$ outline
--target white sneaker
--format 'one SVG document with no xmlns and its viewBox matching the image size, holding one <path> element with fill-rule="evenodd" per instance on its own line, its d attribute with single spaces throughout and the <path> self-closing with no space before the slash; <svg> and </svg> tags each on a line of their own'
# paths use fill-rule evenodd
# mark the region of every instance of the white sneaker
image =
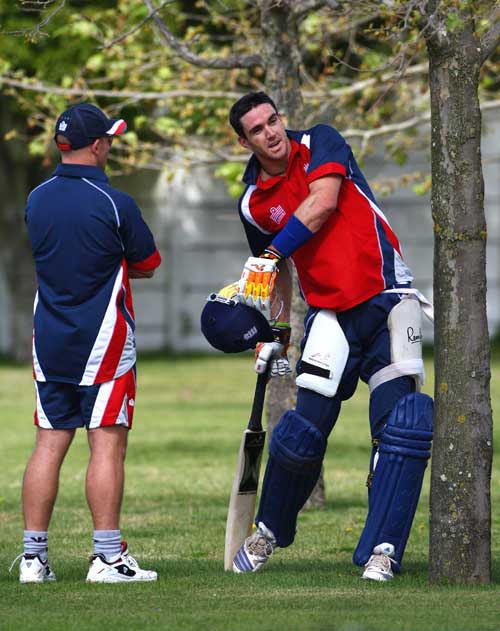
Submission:
<svg viewBox="0 0 500 631">
<path fill-rule="evenodd" d="M 276 540 L 272 532 L 267 528 L 263 522 L 259 522 L 256 532 L 248 537 L 238 551 L 233 561 L 233 572 L 238 573 L 257 572 L 263 568 L 272 554 L 276 545 Z"/>
<path fill-rule="evenodd" d="M 37 555 L 28 554 L 24 554 L 18 556 L 11 565 L 9 571 L 10 572 L 17 560 L 21 559 L 19 567 L 20 571 L 19 580 L 22 583 L 33 583 L 52 582 L 56 581 L 56 577 L 50 566 L 48 560 L 44 561 Z"/>
<path fill-rule="evenodd" d="M 86 578 L 87 582 L 102 583 L 136 582 L 143 581 L 156 581 L 159 575 L 154 571 L 141 569 L 133 556 L 129 554 L 127 543 L 122 540 L 121 547 L 121 556 L 114 561 L 108 562 L 103 555 L 95 555 L 91 558 L 89 570 Z"/>
<path fill-rule="evenodd" d="M 377 581 L 388 581 L 394 579 L 394 574 L 392 568 L 392 564 L 396 564 L 393 558 L 395 550 L 394 545 L 387 543 L 382 543 L 375 547 L 372 555 L 366 564 L 365 569 L 362 575 L 362 579 L 369 579 Z"/>
</svg>

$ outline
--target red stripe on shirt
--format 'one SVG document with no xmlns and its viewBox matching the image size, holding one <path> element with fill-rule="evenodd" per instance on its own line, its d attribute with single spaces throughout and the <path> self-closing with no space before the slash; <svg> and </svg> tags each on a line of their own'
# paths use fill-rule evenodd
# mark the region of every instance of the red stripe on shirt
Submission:
<svg viewBox="0 0 500 631">
<path fill-rule="evenodd" d="M 127 264 L 131 269 L 135 269 L 139 271 L 150 271 L 156 269 L 161 263 L 161 257 L 157 249 L 152 255 L 142 261 L 130 263 Z"/>
<path fill-rule="evenodd" d="M 118 293 L 116 303 L 116 322 L 107 348 L 98 371 L 95 378 L 94 383 L 101 383 L 113 379 L 122 354 L 127 334 L 127 323 L 121 311 L 118 307 L 123 297 L 123 287 Z"/>
<path fill-rule="evenodd" d="M 128 272 L 128 268 L 127 263 L 125 259 L 123 259 L 122 264 L 123 277 L 122 280 L 122 285 L 125 291 L 125 298 L 124 302 L 125 308 L 130 315 L 131 319 L 135 321 L 135 316 L 134 312 L 132 294 Z"/>
<path fill-rule="evenodd" d="M 307 174 L 307 180 L 309 183 L 318 179 L 326 175 L 339 174 L 345 177 L 347 172 L 345 166 L 339 163 L 330 162 L 321 165 L 315 169 L 311 172 Z"/>
</svg>

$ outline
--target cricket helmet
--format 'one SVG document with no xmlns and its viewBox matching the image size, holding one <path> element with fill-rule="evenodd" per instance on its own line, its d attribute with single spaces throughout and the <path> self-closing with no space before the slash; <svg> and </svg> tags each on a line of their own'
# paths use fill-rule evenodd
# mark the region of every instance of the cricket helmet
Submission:
<svg viewBox="0 0 500 631">
<path fill-rule="evenodd" d="M 216 293 L 211 293 L 201 313 L 201 330 L 208 342 L 215 348 L 226 353 L 238 353 L 255 347 L 258 342 L 271 342 L 274 338 L 269 322 L 260 312 L 253 308 L 240 303 L 235 298 L 227 298 Z"/>
</svg>

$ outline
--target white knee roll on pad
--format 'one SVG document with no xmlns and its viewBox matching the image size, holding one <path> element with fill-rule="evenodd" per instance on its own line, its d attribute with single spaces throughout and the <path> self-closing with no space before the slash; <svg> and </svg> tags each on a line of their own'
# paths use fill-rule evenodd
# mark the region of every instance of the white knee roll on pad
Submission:
<svg viewBox="0 0 500 631">
<path fill-rule="evenodd" d="M 304 370 L 296 379 L 297 386 L 308 389 L 328 397 L 335 396 L 348 359 L 349 347 L 347 340 L 338 322 L 334 311 L 323 309 L 317 313 L 312 324 L 301 358 L 301 365 Z"/>
<path fill-rule="evenodd" d="M 368 383 L 371 392 L 383 383 L 402 376 L 413 376 L 419 388 L 424 382 L 424 369 L 422 357 L 422 310 L 419 300 L 412 295 L 407 295 L 390 312 L 388 318 L 388 327 L 390 335 L 391 355 L 391 364 L 375 373 L 370 379 Z"/>
</svg>

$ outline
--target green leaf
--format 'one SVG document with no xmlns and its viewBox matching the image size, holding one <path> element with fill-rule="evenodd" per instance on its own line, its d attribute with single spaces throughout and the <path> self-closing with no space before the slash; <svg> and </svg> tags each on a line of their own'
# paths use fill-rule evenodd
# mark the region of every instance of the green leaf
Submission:
<svg viewBox="0 0 500 631">
<path fill-rule="evenodd" d="M 99 32 L 98 26 L 87 20 L 77 20 L 72 23 L 69 28 L 70 34 L 76 37 L 87 38 L 94 38 L 98 36 Z"/>
<path fill-rule="evenodd" d="M 127 131 L 127 133 L 122 136 L 121 140 L 127 144 L 134 147 L 138 145 L 138 137 L 136 132 L 134 131 Z"/>
<path fill-rule="evenodd" d="M 28 144 L 29 155 L 33 156 L 41 156 L 45 154 L 46 150 L 46 144 L 44 139 L 37 138 L 33 140 Z"/>
<path fill-rule="evenodd" d="M 156 70 L 156 74 L 159 78 L 164 80 L 168 80 L 172 78 L 172 70 L 168 66 L 164 65 L 162 66 Z"/>
<path fill-rule="evenodd" d="M 455 12 L 450 12 L 446 17 L 446 26 L 449 31 L 453 32 L 464 29 L 464 23 L 459 14 Z"/>
<path fill-rule="evenodd" d="M 97 54 L 91 56 L 87 61 L 86 66 L 89 70 L 93 71 L 97 71 L 101 69 L 103 67 L 104 63 L 104 57 L 101 53 L 97 53 Z"/>
<path fill-rule="evenodd" d="M 412 190 L 418 195 L 422 196 L 427 194 L 431 190 L 432 184 L 432 179 L 429 174 L 423 181 L 419 183 L 412 186 Z"/>
<path fill-rule="evenodd" d="M 226 162 L 216 169 L 215 176 L 225 180 L 229 194 L 234 198 L 238 197 L 242 194 L 244 186 L 241 180 L 244 169 L 244 165 L 240 163 Z"/>
<path fill-rule="evenodd" d="M 134 124 L 135 128 L 139 129 L 143 127 L 147 124 L 149 120 L 147 116 L 143 115 L 139 115 L 134 117 Z"/>
</svg>

